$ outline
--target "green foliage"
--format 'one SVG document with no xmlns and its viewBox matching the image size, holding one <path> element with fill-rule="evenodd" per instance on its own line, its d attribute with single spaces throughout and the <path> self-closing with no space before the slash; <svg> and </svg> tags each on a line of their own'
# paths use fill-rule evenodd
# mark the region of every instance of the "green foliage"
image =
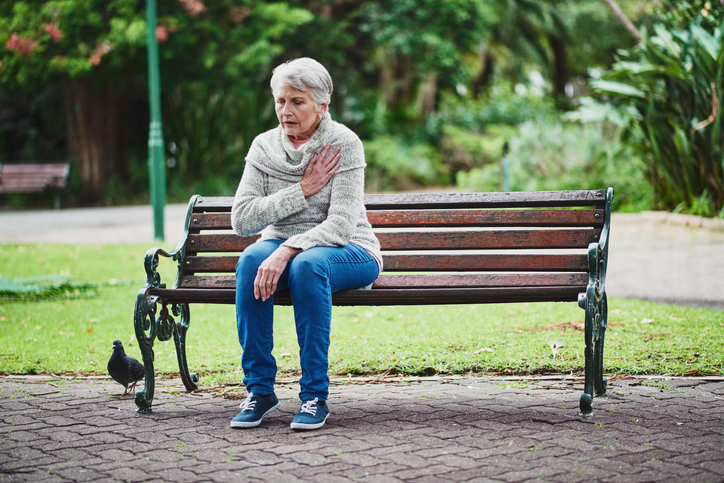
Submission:
<svg viewBox="0 0 724 483">
<path fill-rule="evenodd" d="M 717 0 L 673 0 L 675 1 L 660 2 L 656 5 L 655 12 L 664 24 L 685 30 L 691 22 L 696 20 L 700 21 L 703 28 L 710 32 L 717 28 L 721 27 L 724 20 L 724 9 L 717 5 Z"/>
<path fill-rule="evenodd" d="M 556 113 L 552 98 L 530 93 L 522 95 L 514 93 L 512 84 L 504 82 L 495 86 L 488 92 L 477 99 L 460 97 L 451 95 L 444 96 L 439 110 L 428 119 L 427 131 L 433 135 L 442 130 L 442 126 L 450 125 L 459 127 L 471 131 L 483 132 L 488 125 L 495 124 L 515 126 L 524 122 L 542 118 L 555 117 Z"/>
<path fill-rule="evenodd" d="M 721 107 L 724 101 L 724 30 L 721 26 L 708 33 L 702 26 L 700 19 L 688 24 L 685 31 L 656 24 L 654 36 L 647 37 L 638 48 L 621 54 L 622 58 L 602 80 L 591 82 L 591 86 L 600 94 L 614 98 L 625 127 L 622 137 L 623 142 L 642 157 L 645 162 L 645 173 L 654 190 L 655 203 L 667 209 L 678 208 L 712 217 L 724 207 L 724 125 Z M 581 116 L 591 118 L 589 106 L 583 106 Z"/>
<path fill-rule="evenodd" d="M 508 135 L 492 125 L 515 125 L 556 112 L 550 95 L 513 95 L 513 85 L 529 83 L 529 71 L 540 72 L 547 81 L 583 76 L 590 65 L 609 67 L 613 49 L 630 46 L 623 29 L 601 1 L 467 0 L 372 0 L 363 2 L 227 0 L 185 2 L 166 0 L 159 2 L 157 38 L 159 42 L 164 130 L 168 161 L 168 191 L 172 199 L 186 199 L 196 186 L 229 195 L 243 168 L 244 154 L 254 136 L 276 125 L 267 85 L 272 67 L 289 58 L 312 55 L 328 67 L 336 84 L 331 109 L 334 118 L 348 125 L 372 146 L 387 146 L 401 155 L 391 163 L 379 149 L 371 154 L 371 186 L 388 189 L 447 182 L 444 164 L 450 174 L 491 163 Z M 129 175 L 121 169 L 111 177 L 105 202 L 146 201 L 146 76 L 146 28 L 145 3 L 134 0 L 24 0 L 0 3 L 0 160 L 39 161 L 64 157 L 72 150 L 65 138 L 65 109 L 78 108 L 62 101 L 62 86 L 69 81 L 81 81 L 95 91 L 121 92 L 131 100 L 127 124 L 129 163 L 117 163 L 142 172 Z M 618 0 L 635 22 L 649 15 L 649 6 L 639 7 L 639 0 Z M 47 107 L 28 106 L 35 97 L 47 100 Z M 399 172 L 400 180 L 386 178 Z M 557 65 L 567 57 L 568 67 Z"/>
<path fill-rule="evenodd" d="M 620 21 L 601 0 L 578 0 L 574 2 L 562 2 L 558 7 L 568 29 L 570 42 L 566 42 L 566 50 L 571 71 L 572 82 L 578 75 L 583 80 L 589 76 L 589 69 L 593 68 L 608 69 L 611 65 L 618 50 L 634 47 L 636 43 L 635 38 L 626 29 Z M 651 6 L 637 0 L 617 0 L 618 4 L 635 25 L 640 26 L 649 23 L 651 14 Z"/>
<path fill-rule="evenodd" d="M 67 275 L 53 275 L 10 279 L 0 275 L 0 301 L 31 301 L 65 299 L 96 295 L 97 283 L 87 280 L 79 280 Z"/>
<path fill-rule="evenodd" d="M 503 151 L 503 147 L 518 131 L 516 127 L 505 125 L 491 125 L 487 126 L 484 133 L 469 131 L 453 125 L 445 125 L 443 129 L 443 136 L 440 143 L 439 153 L 453 174 L 462 171 L 468 171 L 472 168 L 497 163 Z"/>
<path fill-rule="evenodd" d="M 426 144 L 416 144 L 410 145 L 399 138 L 391 136 L 380 136 L 370 141 L 363 141 L 367 165 L 366 180 L 366 190 L 371 191 L 376 191 L 402 189 L 408 189 L 419 186 L 445 184 L 447 180 L 447 169 L 439 158 L 433 146 Z"/>
<path fill-rule="evenodd" d="M 605 129 L 603 124 L 598 126 L 543 121 L 522 123 L 519 127 L 519 133 L 509 141 L 510 150 L 508 156 L 511 190 L 520 191 L 586 189 L 598 189 L 612 185 L 616 190 L 616 210 L 637 211 L 651 208 L 651 191 L 643 177 L 640 164 L 630 151 L 621 148 L 614 142 L 615 133 Z M 495 191 L 502 190 L 501 164 L 495 163 L 458 175 L 458 186 L 466 190 L 483 191 Z"/>
</svg>

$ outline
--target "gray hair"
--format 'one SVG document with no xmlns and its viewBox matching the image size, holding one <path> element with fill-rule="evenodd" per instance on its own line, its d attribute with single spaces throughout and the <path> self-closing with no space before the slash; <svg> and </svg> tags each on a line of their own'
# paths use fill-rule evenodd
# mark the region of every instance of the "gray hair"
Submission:
<svg viewBox="0 0 724 483">
<path fill-rule="evenodd" d="M 273 96 L 276 90 L 282 86 L 287 85 L 297 90 L 305 92 L 309 92 L 313 100 L 318 107 L 323 104 L 330 104 L 333 88 L 333 84 L 332 79 L 326 68 L 316 60 L 306 57 L 288 61 L 280 65 L 274 69 L 270 82 Z"/>
</svg>

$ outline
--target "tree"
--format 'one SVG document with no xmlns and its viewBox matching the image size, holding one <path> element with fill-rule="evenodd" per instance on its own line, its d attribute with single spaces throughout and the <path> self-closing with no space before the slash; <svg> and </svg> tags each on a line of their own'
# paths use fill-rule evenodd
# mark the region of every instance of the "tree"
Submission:
<svg viewBox="0 0 724 483">
<path fill-rule="evenodd" d="M 42 89 L 47 84 L 63 86 L 69 138 L 72 151 L 77 159 L 82 180 L 83 198 L 87 201 L 99 201 L 111 173 L 123 174 L 128 165 L 124 130 L 128 124 L 125 114 L 128 97 L 144 92 L 146 83 L 146 27 L 143 3 L 136 0 L 62 0 L 36 1 L 26 0 L 0 5 L 0 44 L 5 46 L 0 63 L 0 85 L 3 90 L 22 92 Z M 218 85 L 234 84 L 244 89 L 283 49 L 279 39 L 312 17 L 306 11 L 291 8 L 285 3 L 269 4 L 260 0 L 252 0 L 241 6 L 231 0 L 219 0 L 206 5 L 200 0 L 165 0 L 159 4 L 159 24 L 155 34 L 161 45 L 162 86 L 165 90 L 197 81 Z"/>
</svg>

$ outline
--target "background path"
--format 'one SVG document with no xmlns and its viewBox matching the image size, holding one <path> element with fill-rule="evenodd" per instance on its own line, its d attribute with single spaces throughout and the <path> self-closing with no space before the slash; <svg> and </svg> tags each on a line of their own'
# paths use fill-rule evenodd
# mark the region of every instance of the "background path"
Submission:
<svg viewBox="0 0 724 483">
<path fill-rule="evenodd" d="M 638 214 L 613 214 L 607 285 L 609 295 L 724 310 L 724 220 L 709 220 L 690 216 L 651 212 Z M 147 243 L 149 247 L 160 245 L 153 240 L 153 223 L 151 207 L 146 206 L 26 211 L 0 211 L 0 242 L 47 243 L 86 243 L 99 244 L 122 243 Z M 186 204 L 172 204 L 165 208 L 165 242 L 159 244 L 166 249 L 173 249 L 181 236 L 186 212 Z"/>
</svg>

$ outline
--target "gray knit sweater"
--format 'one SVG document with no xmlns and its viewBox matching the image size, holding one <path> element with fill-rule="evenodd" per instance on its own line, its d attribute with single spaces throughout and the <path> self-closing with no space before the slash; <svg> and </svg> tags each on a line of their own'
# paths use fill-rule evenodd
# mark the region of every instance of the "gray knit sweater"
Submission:
<svg viewBox="0 0 724 483">
<path fill-rule="evenodd" d="M 283 245 L 304 250 L 318 246 L 340 247 L 352 242 L 369 251 L 383 268 L 380 246 L 367 219 L 363 201 L 365 164 L 363 146 L 357 135 L 345 126 L 336 122 L 326 113 L 311 138 L 297 150 L 279 126 L 256 137 L 246 157 L 246 165 L 234 201 L 231 214 L 232 226 L 237 234 L 247 236 L 261 232 L 261 240 L 273 238 L 285 240 Z M 306 199 L 302 193 L 301 182 L 306 166 L 314 154 L 319 153 L 327 143 L 331 143 L 331 149 L 340 148 L 340 168 L 322 190 Z"/>
</svg>

